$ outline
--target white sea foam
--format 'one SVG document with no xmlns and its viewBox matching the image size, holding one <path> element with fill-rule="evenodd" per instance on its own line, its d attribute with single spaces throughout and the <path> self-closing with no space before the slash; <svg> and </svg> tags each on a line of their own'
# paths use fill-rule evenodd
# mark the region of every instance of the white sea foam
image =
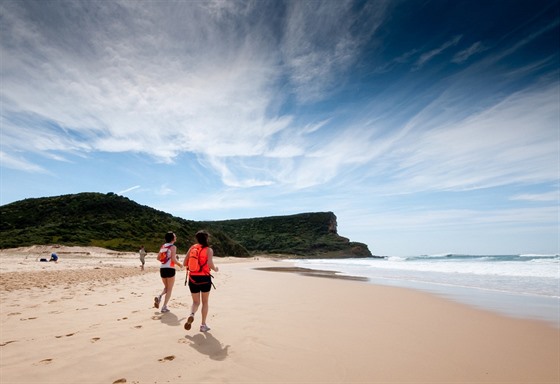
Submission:
<svg viewBox="0 0 560 384">
<path fill-rule="evenodd" d="M 541 256 L 533 258 L 526 256 L 522 258 L 516 255 L 495 256 L 491 255 L 484 256 L 470 255 L 445 255 L 447 256 L 389 257 L 385 259 L 373 258 L 351 259 L 310 259 L 298 261 L 298 265 L 305 267 L 338 271 L 344 274 L 356 275 L 371 278 L 379 277 L 431 281 L 435 283 L 449 283 L 455 281 L 466 282 L 470 286 L 486 289 L 490 286 L 506 285 L 508 292 L 517 293 L 535 292 L 551 296 L 559 296 L 560 278 L 560 258 L 555 256 L 545 257 Z"/>
</svg>

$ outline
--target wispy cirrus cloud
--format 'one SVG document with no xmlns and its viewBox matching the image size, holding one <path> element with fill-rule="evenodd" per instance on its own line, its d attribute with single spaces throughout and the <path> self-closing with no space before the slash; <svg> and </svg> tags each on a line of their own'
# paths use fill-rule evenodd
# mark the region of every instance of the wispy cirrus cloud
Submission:
<svg viewBox="0 0 560 384">
<path fill-rule="evenodd" d="M 465 62 L 466 61 L 472 56 L 487 50 L 487 48 L 483 46 L 481 42 L 479 41 L 472 44 L 472 45 L 465 49 L 455 54 L 452 60 L 451 59 L 452 62 L 460 64 Z"/>
<path fill-rule="evenodd" d="M 528 183 L 553 182 L 558 176 L 558 133 L 557 128 L 560 121 L 556 97 L 560 90 L 558 82 L 549 86 L 530 89 L 514 94 L 499 103 L 459 121 L 454 118 L 453 111 L 449 111 L 448 119 L 439 115 L 432 125 L 429 120 L 421 119 L 411 124 L 430 125 L 430 129 L 411 129 L 411 134 L 406 136 L 400 143 L 398 171 L 394 175 L 406 188 L 419 189 L 465 190 L 490 187 L 515 183 Z"/>
<path fill-rule="evenodd" d="M 170 162 L 182 151 L 204 153 L 214 151 L 224 156 L 235 154 L 255 155 L 266 151 L 268 138 L 289 123 L 289 117 L 269 117 L 267 111 L 275 97 L 271 84 L 275 82 L 274 54 L 264 49 L 258 29 L 246 36 L 232 35 L 224 41 L 224 27 L 216 20 L 200 17 L 201 8 L 196 5 L 191 8 L 181 8 L 185 20 L 179 20 L 169 7 L 164 15 L 158 8 L 145 19 L 134 20 L 127 16 L 134 12 L 142 12 L 132 3 L 123 3 L 116 7 L 107 2 L 98 8 L 106 17 L 103 28 L 92 22 L 79 25 L 73 18 L 65 18 L 63 26 L 57 32 L 55 23 L 40 24 L 22 17 L 17 3 L 6 3 L 3 11 L 13 23 L 4 26 L 4 32 L 12 37 L 14 44 L 2 44 L 3 57 L 9 58 L 3 63 L 3 71 L 22 75 L 6 77 L 1 90 L 7 117 L 15 116 L 23 110 L 29 115 L 30 131 L 35 132 L 34 127 L 54 120 L 58 125 L 52 128 L 52 144 L 45 146 L 37 135 L 29 135 L 24 144 L 21 139 L 25 132 L 19 123 L 12 120 L 5 125 L 5 138 L 15 137 L 9 144 L 13 150 L 41 147 L 47 150 L 62 150 L 77 146 L 83 149 L 110 152 L 136 151 L 147 153 L 164 162 Z M 200 38 L 181 39 L 181 32 L 171 36 L 159 27 L 158 17 L 169 16 L 168 24 Z M 73 34 L 83 36 L 96 55 L 78 56 Z M 173 41 L 184 48 L 182 53 L 169 49 Z M 116 23 L 122 20 L 129 29 L 125 34 Z M 27 83 L 43 83 L 42 89 L 31 89 Z M 151 46 L 159 55 L 146 54 Z M 209 44 L 199 45 L 201 39 L 210 39 Z M 54 35 L 58 37 L 54 43 L 47 38 Z M 69 41 L 69 45 L 57 44 L 61 40 Z M 71 6 L 69 12 L 79 12 Z M 129 31 L 143 31 L 138 34 Z M 161 41 L 161 47 L 154 48 Z"/>
<path fill-rule="evenodd" d="M 252 13 L 252 7 L 215 2 L 181 9 L 181 19 L 171 9 L 142 8 L 133 3 L 100 6 L 106 29 L 100 29 L 96 19 L 81 25 L 69 18 L 55 31 L 21 17 L 12 17 L 13 23 L 4 27 L 18 44 L 1 46 L 8 58 L 4 70 L 31 75 L 31 82 L 41 82 L 43 90 L 31 89 L 23 78 L 9 77 L 4 83 L 2 97 L 7 100 L 7 116 L 16 116 L 24 104 L 29 117 L 27 123 L 8 118 L 3 138 L 11 150 L 51 153 L 103 151 L 117 153 L 130 151 L 149 154 L 158 161 L 172 163 L 183 151 L 196 154 L 200 162 L 219 175 L 224 185 L 242 188 L 277 185 L 305 188 L 331 181 L 346 170 L 365 166 L 372 161 L 372 173 L 380 169 L 379 162 L 397 171 L 391 179 L 398 185 L 404 180 L 413 188 L 469 189 L 522 180 L 522 176 L 550 180 L 545 171 L 529 172 L 529 164 L 541 164 L 552 155 L 546 144 L 553 115 L 554 88 L 542 96 L 540 106 L 526 93 L 485 111 L 456 122 L 455 116 L 434 113 L 440 100 L 436 99 L 405 126 L 385 126 L 382 122 L 369 125 L 357 118 L 334 130 L 335 121 L 330 118 L 298 124 L 290 114 L 273 114 L 278 101 L 280 76 L 287 75 L 300 99 L 310 101 L 326 93 L 338 74 L 353 63 L 364 41 L 371 37 L 384 20 L 387 4 L 368 4 L 363 15 L 352 13 L 352 4 L 345 2 L 321 2 L 318 9 L 305 2 L 291 2 L 286 9 L 289 16 L 280 43 L 281 55 L 267 46 L 271 30 L 259 22 L 255 27 L 240 26 L 231 20 L 224 23 L 224 14 Z M 536 158 L 530 158 L 528 149 L 518 150 L 525 139 L 519 122 L 532 124 L 536 118 L 542 141 L 534 144 Z M 456 35 L 436 48 L 421 54 L 414 65 L 419 68 L 460 42 L 463 35 Z M 97 55 L 76 56 L 76 33 L 83 37 Z M 455 60 L 464 61 L 485 48 L 475 43 L 455 56 Z M 118 26 L 123 17 L 129 31 L 142 31 L 138 41 Z M 191 40 L 180 39 L 169 33 L 173 30 L 191 34 Z M 21 10 L 11 2 L 3 11 L 15 15 Z M 38 133 L 35 127 L 50 121 L 56 123 Z M 31 169 L 29 162 L 13 162 L 11 166 Z M 357 32 L 365 20 L 371 21 L 366 32 Z M 170 17 L 164 29 L 159 28 L 159 18 Z M 160 56 L 147 55 L 146 46 L 156 49 Z M 55 34 L 59 38 L 54 45 L 45 39 Z M 129 16 L 138 12 L 146 16 L 138 20 Z M 170 49 L 175 43 L 182 48 L 181 52 Z M 505 160 L 504 148 L 512 155 Z M 240 27 L 243 34 L 231 33 Z M 489 139 L 479 140 L 493 131 Z"/>
<path fill-rule="evenodd" d="M 553 201 L 560 202 L 560 191 L 553 191 L 544 193 L 522 194 L 516 195 L 509 198 L 512 200 L 522 201 L 541 202 L 546 202 Z"/>
<path fill-rule="evenodd" d="M 289 3 L 286 29 L 281 44 L 282 60 L 286 62 L 288 76 L 294 88 L 295 93 L 299 100 L 305 103 L 322 99 L 329 93 L 339 74 L 348 70 L 360 54 L 363 46 L 383 22 L 390 3 L 385 1 L 365 3 L 357 14 L 354 2 L 349 1 L 323 2 L 311 2 L 297 1 Z"/>
<path fill-rule="evenodd" d="M 139 185 L 135 185 L 137 186 L 133 186 L 118 192 L 116 193 L 120 195 L 125 195 L 125 194 L 134 190 L 136 190 L 140 188 L 141 186 Z"/>
<path fill-rule="evenodd" d="M 414 69 L 419 69 L 435 57 L 439 55 L 444 51 L 451 47 L 457 45 L 462 38 L 462 36 L 458 35 L 449 40 L 445 42 L 440 46 L 436 48 L 424 53 L 420 55 L 414 66 Z"/>
<path fill-rule="evenodd" d="M 0 151 L 0 165 L 3 167 L 31 173 L 48 173 L 48 170 L 40 166 L 21 157 L 12 154 L 8 154 L 3 151 Z"/>
</svg>

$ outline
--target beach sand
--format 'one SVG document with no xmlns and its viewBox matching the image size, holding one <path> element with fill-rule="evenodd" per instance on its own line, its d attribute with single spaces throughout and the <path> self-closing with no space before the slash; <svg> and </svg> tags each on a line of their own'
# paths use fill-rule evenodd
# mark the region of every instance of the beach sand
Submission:
<svg viewBox="0 0 560 384">
<path fill-rule="evenodd" d="M 560 383 L 560 330 L 542 322 L 504 317 L 414 290 L 374 285 L 357 280 L 337 279 L 333 274 L 284 269 L 291 264 L 261 257 L 248 259 L 216 258 L 220 270 L 214 280 L 217 289 L 211 292 L 208 324 L 212 329 L 206 333 L 199 332 L 200 317 L 198 313 L 191 331 L 185 331 L 183 325 L 189 312 L 191 299 L 184 282 L 184 271 L 179 271 L 170 305 L 171 312 L 163 314 L 153 307 L 153 299 L 162 289 L 155 254 L 148 254 L 146 271 L 141 271 L 137 254 L 112 252 L 98 248 L 31 247 L 0 251 L 0 383 L 398 383 Z M 43 263 L 36 261 L 39 257 L 48 257 L 53 250 L 60 256 L 60 263 Z"/>
</svg>

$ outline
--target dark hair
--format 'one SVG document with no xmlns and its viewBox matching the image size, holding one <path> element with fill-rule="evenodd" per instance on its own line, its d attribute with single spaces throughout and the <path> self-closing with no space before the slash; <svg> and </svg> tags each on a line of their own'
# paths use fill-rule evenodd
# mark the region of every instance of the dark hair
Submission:
<svg viewBox="0 0 560 384">
<path fill-rule="evenodd" d="M 196 238 L 198 243 L 205 247 L 207 247 L 209 246 L 208 241 L 209 233 L 203 230 L 199 230 L 195 235 Z"/>
<path fill-rule="evenodd" d="M 175 235 L 172 231 L 170 231 L 165 234 L 165 239 L 166 243 L 170 243 L 174 239 Z"/>
</svg>

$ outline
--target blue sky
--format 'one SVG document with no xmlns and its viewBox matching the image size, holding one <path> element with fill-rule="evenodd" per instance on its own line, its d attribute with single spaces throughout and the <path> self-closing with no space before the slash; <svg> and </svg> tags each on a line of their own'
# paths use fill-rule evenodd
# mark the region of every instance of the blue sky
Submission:
<svg viewBox="0 0 560 384">
<path fill-rule="evenodd" d="M 339 234 L 364 243 L 377 255 L 407 255 L 453 253 L 480 254 L 559 253 L 560 97 L 560 2 L 539 0 L 359 1 L 21 1 L 4 0 L 0 3 L 1 125 L 1 205 L 28 198 L 87 192 L 113 192 L 188 220 L 216 220 L 281 215 L 332 210 L 337 216 Z"/>
</svg>

